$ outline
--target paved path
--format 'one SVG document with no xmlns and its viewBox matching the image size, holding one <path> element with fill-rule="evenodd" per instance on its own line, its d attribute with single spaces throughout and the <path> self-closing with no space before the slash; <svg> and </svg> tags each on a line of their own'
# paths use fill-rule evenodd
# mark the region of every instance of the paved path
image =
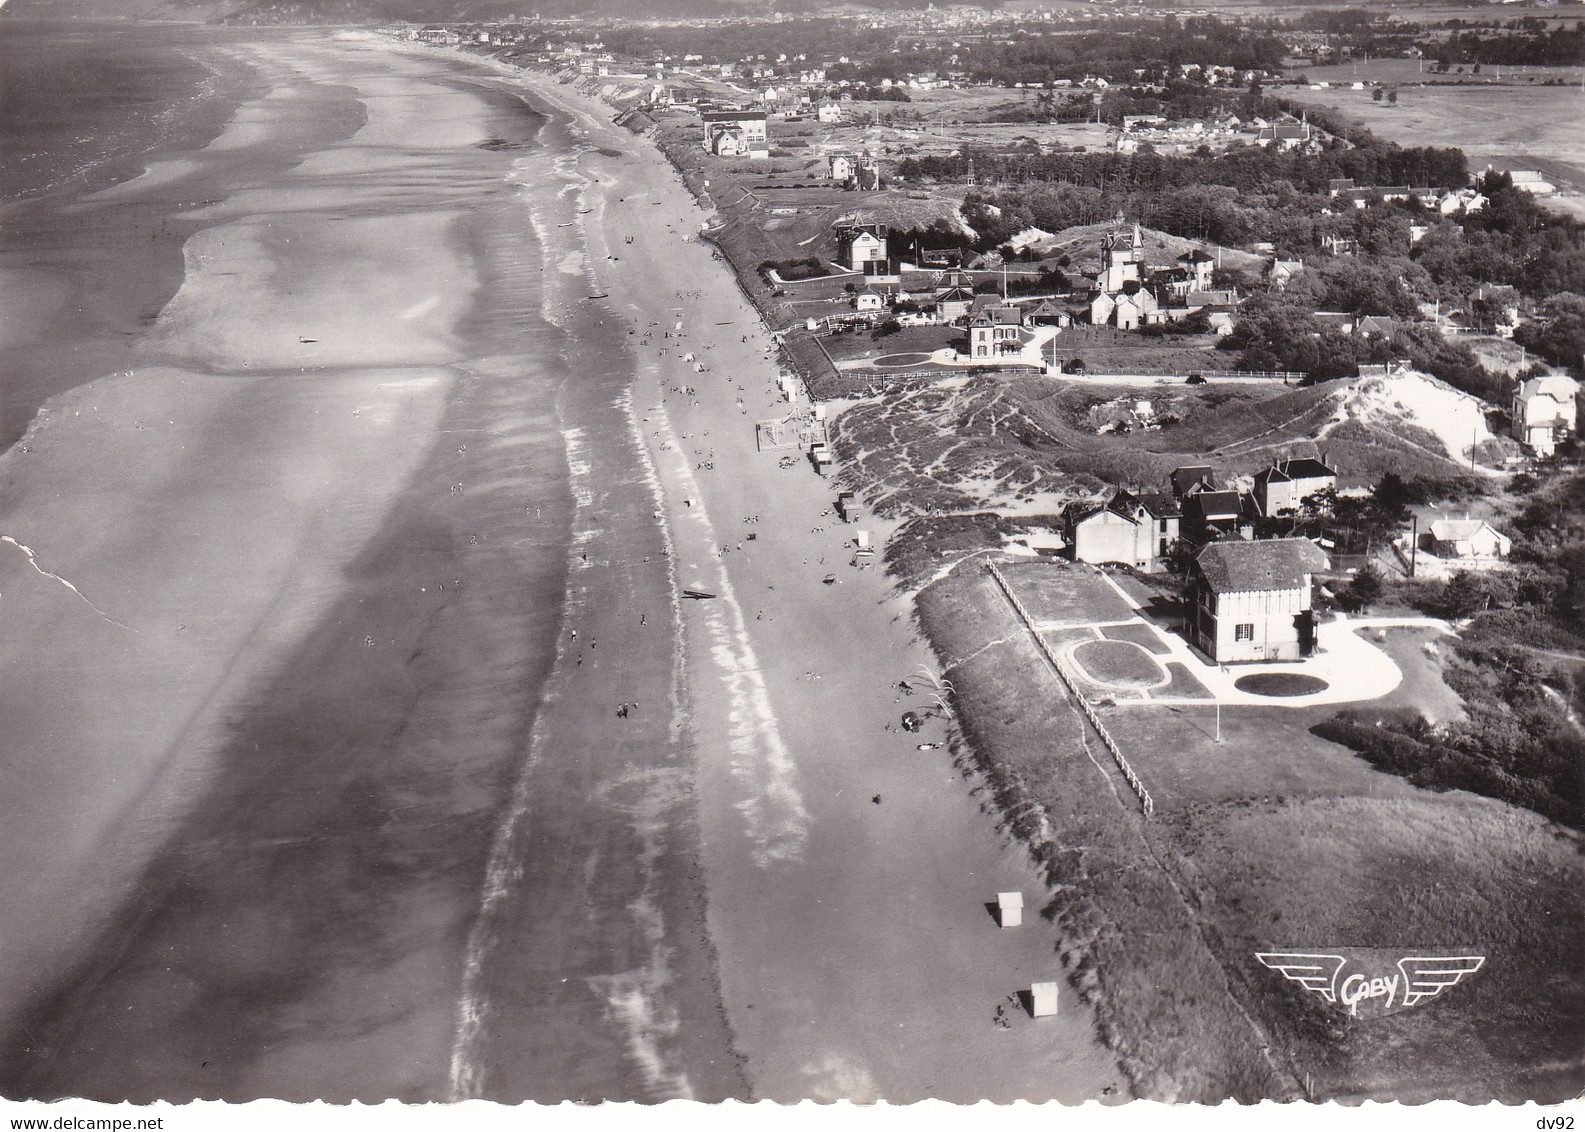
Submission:
<svg viewBox="0 0 1585 1132">
<path fill-rule="evenodd" d="M 1374 700 L 1391 693 L 1403 680 L 1402 672 L 1386 653 L 1358 634 L 1361 629 L 1428 628 L 1451 634 L 1451 628 L 1445 621 L 1427 617 L 1351 619 L 1341 613 L 1317 626 L 1318 652 L 1303 661 L 1263 663 L 1256 668 L 1208 665 L 1178 634 L 1165 632 L 1155 623 L 1140 615 L 1138 623 L 1148 626 L 1168 652 L 1155 658 L 1160 664 L 1179 662 L 1210 692 L 1210 697 L 1141 696 L 1137 688 L 1119 688 L 1116 693 L 1133 693 L 1128 698 L 1116 697 L 1119 706 L 1158 705 L 1201 705 L 1208 704 L 1307 707 Z M 1236 680 L 1255 671 L 1262 673 L 1295 673 L 1326 680 L 1326 689 L 1307 695 L 1275 697 L 1255 694 L 1237 688 Z M 1142 607 L 1106 573 L 1096 572 L 1137 612 Z M 1119 623 L 1106 622 L 1087 627 L 1098 629 Z"/>
</svg>

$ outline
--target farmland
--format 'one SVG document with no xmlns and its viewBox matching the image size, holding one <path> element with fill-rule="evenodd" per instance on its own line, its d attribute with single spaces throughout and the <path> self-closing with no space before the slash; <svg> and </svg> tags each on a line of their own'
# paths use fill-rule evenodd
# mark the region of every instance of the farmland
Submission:
<svg viewBox="0 0 1585 1132">
<path fill-rule="evenodd" d="M 1540 159 L 1573 167 L 1576 188 L 1585 190 L 1585 136 L 1578 127 L 1585 109 L 1580 68 L 1536 68 L 1516 74 L 1508 68 L 1493 69 L 1493 74 L 1435 76 L 1417 71 L 1416 61 L 1391 59 L 1306 69 L 1311 82 L 1328 81 L 1335 85 L 1318 92 L 1299 85 L 1292 93 L 1300 101 L 1331 107 L 1365 124 L 1374 134 L 1407 145 L 1458 146 L 1469 156 L 1472 169 L 1493 161 Z M 1396 85 L 1398 102 L 1374 99 L 1373 84 Z M 1366 83 L 1359 92 L 1341 84 Z M 1495 79 L 1496 70 L 1502 71 L 1502 82 Z M 1562 85 L 1542 85 L 1560 79 Z"/>
</svg>

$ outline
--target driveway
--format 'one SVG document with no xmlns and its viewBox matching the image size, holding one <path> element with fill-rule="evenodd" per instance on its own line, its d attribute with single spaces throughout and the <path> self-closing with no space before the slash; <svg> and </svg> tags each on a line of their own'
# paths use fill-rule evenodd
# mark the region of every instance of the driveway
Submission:
<svg viewBox="0 0 1585 1132">
<path fill-rule="evenodd" d="M 1444 633 L 1453 632 L 1447 622 L 1428 617 L 1350 618 L 1341 613 L 1317 626 L 1317 653 L 1304 660 L 1232 666 L 1209 664 L 1177 634 L 1167 632 L 1138 613 L 1140 605 L 1105 572 L 1096 571 L 1137 614 L 1133 619 L 1100 621 L 1084 625 L 1064 624 L 1061 631 L 1067 639 L 1052 646 L 1082 675 L 1090 675 L 1082 662 L 1073 652 L 1092 640 L 1119 636 L 1104 630 L 1137 625 L 1146 626 L 1162 647 L 1158 650 L 1135 644 L 1142 654 L 1151 655 L 1164 672 L 1163 681 L 1155 688 L 1141 688 L 1136 684 L 1111 686 L 1091 675 L 1090 682 L 1117 705 L 1257 705 L 1301 708 L 1374 700 L 1391 693 L 1402 681 L 1404 675 L 1390 656 L 1361 635 L 1360 630 L 1395 628 L 1432 628 Z M 1264 674 L 1292 673 L 1325 681 L 1326 688 L 1303 695 L 1267 696 L 1237 688 L 1236 680 L 1257 672 Z M 1169 664 L 1181 664 L 1208 695 L 1187 696 L 1175 694 L 1165 678 Z"/>
</svg>

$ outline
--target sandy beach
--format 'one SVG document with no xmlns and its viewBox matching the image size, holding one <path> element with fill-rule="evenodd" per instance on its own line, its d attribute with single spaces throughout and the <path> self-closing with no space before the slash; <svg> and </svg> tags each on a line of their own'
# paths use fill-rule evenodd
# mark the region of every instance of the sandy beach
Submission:
<svg viewBox="0 0 1585 1132">
<path fill-rule="evenodd" d="M 944 723 L 902 733 L 903 679 L 931 665 L 908 604 L 875 569 L 854 569 L 830 481 L 755 451 L 753 421 L 782 414 L 769 335 L 698 231 L 706 218 L 650 143 L 611 125 L 609 108 L 549 79 L 359 34 L 237 41 L 269 84 L 203 152 L 177 154 L 83 205 L 86 221 L 137 201 L 187 222 L 180 289 L 101 377 L 52 398 L 0 464 L 1 697 L 10 723 L 0 817 L 0 943 L 13 958 L 0 985 L 0 1092 L 9 1097 L 433 1099 L 1086 1099 L 1124 1086 L 1086 1010 L 1065 986 L 1061 1017 L 1036 1021 L 1005 1005 L 1032 981 L 1062 978 L 1035 867 L 997 828 L 951 760 Z M 985 903 L 1016 887 L 1032 907 L 1028 927 L 1001 931 Z"/>
<path fill-rule="evenodd" d="M 911 606 L 877 570 L 851 567 L 853 531 L 832 513 L 836 489 L 802 460 L 787 470 L 755 449 L 753 421 L 783 415 L 770 337 L 716 254 L 696 236 L 707 219 L 654 148 L 610 124 L 608 108 L 544 77 L 524 76 L 536 98 L 571 114 L 591 145 L 581 164 L 589 259 L 606 306 L 629 320 L 640 342 L 634 413 L 669 516 L 678 584 L 721 595 L 682 609 L 711 931 L 720 960 L 723 999 L 755 1096 L 777 1099 L 1084 1099 L 1123 1085 L 1083 1006 L 1065 993 L 1061 1020 L 995 1025 L 997 1006 L 1032 980 L 1062 978 L 1048 924 L 1002 933 L 984 906 L 1001 890 L 1018 888 L 1038 907 L 1044 887 L 1022 848 L 1001 837 L 944 750 L 918 751 L 918 742 L 946 738 L 941 722 L 930 733 L 904 734 L 897 720 L 918 698 L 903 698 L 897 683 L 933 663 L 913 625 Z"/>
</svg>

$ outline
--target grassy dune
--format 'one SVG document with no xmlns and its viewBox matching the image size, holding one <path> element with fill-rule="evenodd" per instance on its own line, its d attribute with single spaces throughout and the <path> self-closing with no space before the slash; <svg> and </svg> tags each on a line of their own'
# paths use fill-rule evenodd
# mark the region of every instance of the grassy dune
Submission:
<svg viewBox="0 0 1585 1132">
<path fill-rule="evenodd" d="M 1001 595 L 981 570 L 967 565 L 919 594 L 920 616 L 954 685 L 972 759 L 985 774 L 1006 822 L 1044 866 L 1054 895 L 1043 912 L 1059 926 L 1062 958 L 1142 1096 L 1199 1101 L 1270 1096 L 1559 1100 L 1579 1091 L 1584 979 L 1573 950 L 1585 924 L 1576 894 L 1585 880 L 1579 838 L 1529 812 L 1460 792 L 1432 794 L 1376 770 L 1308 729 L 1331 709 L 1229 708 L 1222 710 L 1223 743 L 1214 740 L 1209 708 L 1098 708 L 1153 794 L 1157 816 L 1148 821 Z M 1354 1021 L 1255 963 L 1253 951 L 1327 946 L 1466 947 L 1489 958 L 1482 974 L 1427 1005 L 1376 1021 Z M 1058 622 L 1112 614 L 1083 570 L 1030 563 L 1003 568 L 1037 619 Z M 1405 648 L 1399 661 L 1420 665 L 1382 707 L 1441 686 L 1435 660 Z"/>
<path fill-rule="evenodd" d="M 984 773 L 1006 823 L 1044 866 L 1053 896 L 1042 912 L 1060 928 L 1059 950 L 1073 984 L 1095 1008 L 1098 1026 L 1132 1080 L 1137 1095 L 1166 1100 L 1209 1102 L 1298 1094 L 1292 1076 L 1261 1054 L 1262 1037 L 1232 996 L 1220 963 L 1199 935 L 1194 910 L 1156 860 L 1153 839 L 1125 786 L 1105 760 L 1105 753 L 1070 706 L 994 583 L 980 571 L 964 570 L 922 592 L 920 615 L 957 689 L 960 717 L 978 767 Z"/>
</svg>

